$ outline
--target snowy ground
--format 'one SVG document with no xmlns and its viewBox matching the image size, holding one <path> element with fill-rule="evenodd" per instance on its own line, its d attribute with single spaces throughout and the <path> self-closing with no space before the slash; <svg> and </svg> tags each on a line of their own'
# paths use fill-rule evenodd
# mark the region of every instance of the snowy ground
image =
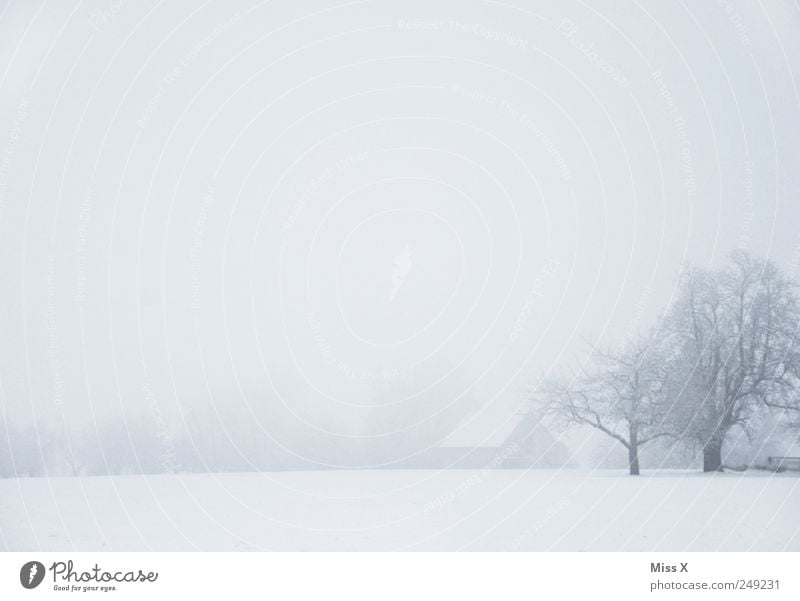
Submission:
<svg viewBox="0 0 800 601">
<path fill-rule="evenodd" d="M 453 471 L 374 471 L 134 476 L 0 480 L 0 545 L 9 550 L 604 550 L 800 550 L 800 476 L 757 472 L 704 475 L 699 473 L 661 472 L 636 478 L 614 472 L 522 471 Z"/>
</svg>

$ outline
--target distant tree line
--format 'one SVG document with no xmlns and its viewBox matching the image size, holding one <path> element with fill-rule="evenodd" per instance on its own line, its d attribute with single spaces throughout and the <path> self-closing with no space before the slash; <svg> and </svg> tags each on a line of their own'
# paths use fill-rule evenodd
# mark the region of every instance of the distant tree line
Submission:
<svg viewBox="0 0 800 601">
<path fill-rule="evenodd" d="M 760 260 L 743 251 L 735 251 L 722 269 L 687 268 L 681 276 L 677 297 L 656 326 L 613 350 L 592 348 L 589 361 L 575 374 L 546 381 L 534 394 L 534 406 L 559 426 L 588 425 L 620 443 L 627 451 L 630 474 L 639 475 L 641 449 L 655 440 L 700 449 L 704 472 L 723 471 L 723 447 L 730 432 L 737 427 L 752 436 L 752 416 L 765 409 L 787 413 L 798 427 L 800 408 L 800 313 L 796 285 L 768 260 Z"/>
<path fill-rule="evenodd" d="M 355 462 L 359 458 L 353 448 L 328 442 L 293 441 L 294 448 L 283 447 L 272 439 L 255 423 L 225 415 L 218 420 L 198 419 L 193 415 L 188 416 L 187 422 L 166 432 L 155 426 L 148 414 L 108 416 L 97 420 L 97 424 L 67 428 L 56 421 L 50 420 L 23 427 L 0 420 L 0 477 L 85 476 L 170 473 L 242 472 L 280 470 L 319 469 L 320 465 L 309 457 L 323 454 L 333 463 Z M 308 449 L 318 443 L 318 448 Z"/>
<path fill-rule="evenodd" d="M 421 392 L 420 380 L 430 379 L 437 373 L 414 374 L 370 385 L 370 404 L 332 407 L 319 399 L 310 388 L 293 388 L 284 398 L 252 391 L 246 399 L 234 394 L 216 399 L 192 400 L 181 414 L 163 417 L 160 411 L 142 409 L 116 414 L 103 414 L 68 424 L 62 415 L 52 413 L 32 424 L 0 420 L 0 477 L 75 476 L 126 474 L 237 472 L 373 467 L 397 467 L 403 459 L 441 442 L 476 404 L 476 399 L 462 393 L 466 386 L 458 378 Z M 442 399 L 454 399 L 439 411 Z"/>
</svg>

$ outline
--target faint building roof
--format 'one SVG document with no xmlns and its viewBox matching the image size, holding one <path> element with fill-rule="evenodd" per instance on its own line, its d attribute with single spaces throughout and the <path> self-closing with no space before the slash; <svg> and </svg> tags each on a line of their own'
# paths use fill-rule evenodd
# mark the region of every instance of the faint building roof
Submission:
<svg viewBox="0 0 800 601">
<path fill-rule="evenodd" d="M 521 414 L 515 413 L 510 416 L 497 417 L 490 415 L 489 411 L 477 410 L 467 414 L 451 433 L 440 443 L 438 447 L 500 447 L 525 417 Z"/>
</svg>

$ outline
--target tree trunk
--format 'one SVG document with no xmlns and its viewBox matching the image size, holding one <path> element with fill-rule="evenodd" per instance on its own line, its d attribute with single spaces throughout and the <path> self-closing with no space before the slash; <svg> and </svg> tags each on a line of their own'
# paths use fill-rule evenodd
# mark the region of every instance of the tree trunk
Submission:
<svg viewBox="0 0 800 601">
<path fill-rule="evenodd" d="M 711 440 L 704 446 L 703 453 L 703 471 L 706 472 L 723 471 L 721 454 L 722 448 L 722 441 Z"/>
<path fill-rule="evenodd" d="M 638 436 L 638 432 L 637 427 L 632 425 L 630 428 L 629 437 L 628 454 L 630 475 L 639 475 Z"/>
</svg>

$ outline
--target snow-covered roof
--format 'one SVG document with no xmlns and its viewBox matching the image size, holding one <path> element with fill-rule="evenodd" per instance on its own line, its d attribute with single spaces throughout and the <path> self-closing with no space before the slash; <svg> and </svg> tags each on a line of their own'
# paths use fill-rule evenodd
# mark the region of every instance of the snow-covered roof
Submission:
<svg viewBox="0 0 800 601">
<path fill-rule="evenodd" d="M 487 410 L 477 410 L 467 414 L 454 430 L 440 443 L 439 447 L 498 447 L 502 445 L 509 435 L 520 422 L 524 416 L 516 413 L 509 415 L 493 415 Z"/>
</svg>

